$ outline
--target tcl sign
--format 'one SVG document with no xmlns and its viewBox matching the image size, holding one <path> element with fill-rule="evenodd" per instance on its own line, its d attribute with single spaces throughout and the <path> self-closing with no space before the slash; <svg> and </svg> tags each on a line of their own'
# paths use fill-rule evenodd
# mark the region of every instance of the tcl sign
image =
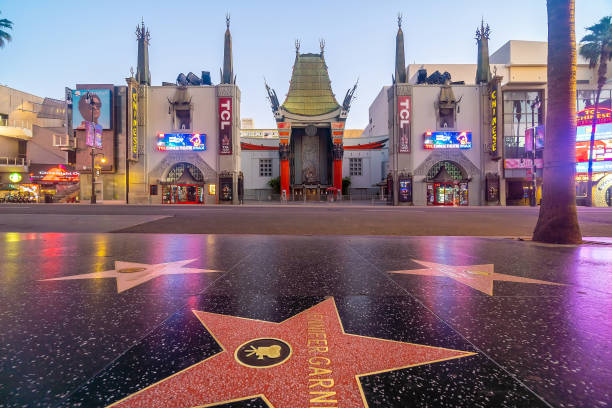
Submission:
<svg viewBox="0 0 612 408">
<path fill-rule="evenodd" d="M 411 103 L 411 96 L 398 96 L 398 116 L 399 142 L 398 151 L 401 153 L 410 153 L 410 135 Z"/>
<path fill-rule="evenodd" d="M 224 155 L 232 155 L 232 98 L 227 97 L 219 98 L 219 154 Z"/>
</svg>

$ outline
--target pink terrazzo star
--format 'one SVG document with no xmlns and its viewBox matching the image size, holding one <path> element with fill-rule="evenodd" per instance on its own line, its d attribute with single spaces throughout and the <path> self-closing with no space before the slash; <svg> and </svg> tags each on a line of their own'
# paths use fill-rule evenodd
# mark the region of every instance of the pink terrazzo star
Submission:
<svg viewBox="0 0 612 408">
<path fill-rule="evenodd" d="M 368 407 L 358 378 L 368 375 L 468 356 L 474 353 L 349 334 L 344 332 L 334 300 L 330 298 L 280 323 L 261 321 L 198 311 L 193 312 L 221 346 L 223 351 L 115 403 L 115 407 L 182 407 L 207 406 L 259 397 L 272 407 L 280 408 L 315 407 Z M 248 346 L 252 344 L 275 344 L 271 346 Z M 263 365 L 256 368 L 250 363 Z"/>
</svg>

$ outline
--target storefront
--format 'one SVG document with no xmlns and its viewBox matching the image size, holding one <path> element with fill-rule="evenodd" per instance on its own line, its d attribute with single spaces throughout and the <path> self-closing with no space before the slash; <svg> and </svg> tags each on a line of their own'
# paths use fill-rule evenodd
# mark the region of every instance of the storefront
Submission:
<svg viewBox="0 0 612 408">
<path fill-rule="evenodd" d="M 39 185 L 28 183 L 28 177 L 27 173 L 17 172 L 10 173 L 2 174 L 2 182 L 0 185 L 0 202 L 4 202 L 11 203 L 11 202 L 18 203 L 38 202 L 39 198 Z"/>
<path fill-rule="evenodd" d="M 469 205 L 468 194 L 468 180 L 463 171 L 457 164 L 449 161 L 443 161 L 435 164 L 430 170 L 427 176 L 427 205 L 434 206 L 465 206 Z"/>
<path fill-rule="evenodd" d="M 204 204 L 205 200 L 206 184 L 202 173 L 195 165 L 188 163 L 177 163 L 169 172 L 165 181 L 161 182 L 162 194 L 162 204 Z"/>
<path fill-rule="evenodd" d="M 71 166 L 63 164 L 33 164 L 29 166 L 30 171 L 29 178 L 32 186 L 36 186 L 35 190 L 39 196 L 37 201 L 46 203 L 59 202 L 76 202 L 79 200 L 80 186 L 80 173 Z"/>
</svg>

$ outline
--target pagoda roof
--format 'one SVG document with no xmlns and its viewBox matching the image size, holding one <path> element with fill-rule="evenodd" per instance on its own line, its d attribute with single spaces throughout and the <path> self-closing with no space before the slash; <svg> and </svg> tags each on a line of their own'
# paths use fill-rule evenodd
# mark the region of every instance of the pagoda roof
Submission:
<svg viewBox="0 0 612 408">
<path fill-rule="evenodd" d="M 332 112 L 340 108 L 331 88 L 331 83 L 323 55 L 309 53 L 307 54 L 297 54 L 293 69 L 289 91 L 285 100 L 281 108 L 290 113 L 306 116 L 314 116 L 321 115 Z"/>
</svg>

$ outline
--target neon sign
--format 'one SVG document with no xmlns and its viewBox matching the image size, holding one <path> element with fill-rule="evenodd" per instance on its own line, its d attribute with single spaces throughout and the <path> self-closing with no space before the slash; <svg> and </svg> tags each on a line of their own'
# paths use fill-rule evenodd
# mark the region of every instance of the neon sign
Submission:
<svg viewBox="0 0 612 408">
<path fill-rule="evenodd" d="M 206 134 L 194 133 L 159 133 L 157 143 L 157 151 L 202 151 L 206 150 Z"/>
<path fill-rule="evenodd" d="M 11 173 L 8 178 L 12 183 L 19 183 L 21 180 L 22 182 L 22 175 L 18 173 Z"/>
<path fill-rule="evenodd" d="M 577 112 L 577 126 L 591 126 L 593 122 L 595 111 L 595 107 L 590 107 L 592 108 L 587 108 L 581 111 Z M 602 107 L 598 107 L 597 111 L 597 118 L 596 123 L 597 125 L 601 124 L 612 123 L 612 109 Z"/>
<path fill-rule="evenodd" d="M 452 131 L 441 131 L 435 132 L 429 131 L 424 134 L 424 145 L 425 149 L 453 148 L 466 149 L 472 149 L 472 132 L 462 131 L 464 132 Z"/>
<path fill-rule="evenodd" d="M 497 144 L 497 82 L 495 82 L 490 92 L 490 96 L 491 118 L 490 122 L 491 136 L 491 143 L 490 152 L 492 156 L 497 156 L 498 147 Z"/>
</svg>

